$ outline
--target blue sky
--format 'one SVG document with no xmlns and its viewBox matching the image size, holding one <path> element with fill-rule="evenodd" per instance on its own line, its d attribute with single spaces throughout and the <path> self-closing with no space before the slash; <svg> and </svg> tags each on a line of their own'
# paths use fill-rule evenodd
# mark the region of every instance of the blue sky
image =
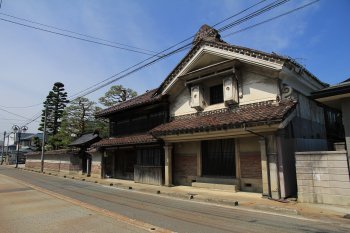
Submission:
<svg viewBox="0 0 350 233">
<path fill-rule="evenodd" d="M 245 8 L 258 2 L 258 0 L 179 0 L 173 1 L 151 0 L 4 0 L 0 12 L 70 30 L 154 51 L 160 51 L 192 35 L 204 24 L 212 25 L 223 19 L 236 13 Z M 33 105 L 43 102 L 54 82 L 59 81 L 63 82 L 69 95 L 76 93 L 148 57 L 147 55 L 138 54 L 58 36 L 8 23 L 0 20 L 0 109 L 4 106 L 17 107 Z M 350 77 L 350 37 L 349 22 L 350 0 L 322 0 L 309 7 L 256 28 L 223 39 L 229 43 L 290 56 L 302 64 L 322 81 L 332 84 L 340 82 Z M 134 89 L 140 93 L 158 86 L 166 76 L 186 53 L 182 52 L 115 83 Z M 4 108 L 23 117 L 0 111 L 0 131 L 9 130 L 13 124 L 23 124 L 24 118 L 30 118 L 41 110 L 42 106 L 37 106 L 30 108 Z M 313 0 L 292 0 L 282 6 L 221 34 L 224 35 L 277 15 L 309 2 Z M 106 87 L 86 97 L 96 101 L 110 87 Z M 37 132 L 37 123 L 29 124 L 29 131 Z M 14 20 L 1 14 L 0 18 Z M 270 0 L 261 5 L 267 4 Z"/>
</svg>

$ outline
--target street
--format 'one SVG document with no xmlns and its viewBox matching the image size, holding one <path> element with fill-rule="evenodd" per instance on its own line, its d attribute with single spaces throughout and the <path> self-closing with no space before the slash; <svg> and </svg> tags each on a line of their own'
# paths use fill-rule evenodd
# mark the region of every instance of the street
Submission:
<svg viewBox="0 0 350 233">
<path fill-rule="evenodd" d="M 177 232 L 282 232 L 350 232 L 350 224 L 335 222 L 324 222 L 302 218 L 297 216 L 288 216 L 250 211 L 240 208 L 228 207 L 154 195 L 137 192 L 133 190 L 125 190 L 77 180 L 60 178 L 17 169 L 0 166 L 0 215 L 1 219 L 0 232 L 55 232 L 164 232 L 168 231 Z"/>
</svg>

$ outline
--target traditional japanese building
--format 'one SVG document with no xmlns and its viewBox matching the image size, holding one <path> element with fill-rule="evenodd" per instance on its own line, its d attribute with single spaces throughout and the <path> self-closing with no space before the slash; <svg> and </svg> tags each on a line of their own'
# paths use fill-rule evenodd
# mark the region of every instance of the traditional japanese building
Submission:
<svg viewBox="0 0 350 233">
<path fill-rule="evenodd" d="M 168 104 L 166 96 L 159 95 L 154 96 L 156 90 L 151 90 L 144 94 L 104 110 L 98 113 L 96 117 L 102 117 L 109 118 L 110 126 L 110 137 L 102 140 L 94 145 L 104 152 L 102 163 L 102 177 L 109 178 L 128 179 L 143 183 L 162 185 L 164 181 L 164 159 L 163 142 L 150 134 L 149 130 L 163 123 L 168 122 Z"/>
<path fill-rule="evenodd" d="M 327 86 L 303 67 L 290 58 L 229 44 L 222 40 L 216 30 L 204 24 L 194 38 L 192 48 L 187 54 L 165 79 L 158 88 L 102 111 L 97 116 L 110 118 L 111 137 L 103 140 L 94 145 L 99 151 L 103 152 L 102 173 L 105 177 L 132 179 L 138 182 L 169 185 L 188 185 L 201 187 L 258 192 L 273 198 L 281 198 L 296 194 L 296 182 L 294 152 L 298 151 L 327 149 L 327 138 L 324 108 L 308 97 L 311 93 Z"/>
</svg>

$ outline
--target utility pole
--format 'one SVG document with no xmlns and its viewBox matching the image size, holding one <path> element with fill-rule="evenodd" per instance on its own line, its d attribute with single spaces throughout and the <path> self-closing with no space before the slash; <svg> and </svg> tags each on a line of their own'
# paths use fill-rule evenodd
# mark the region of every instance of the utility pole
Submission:
<svg viewBox="0 0 350 233">
<path fill-rule="evenodd" d="M 45 144 L 46 130 L 47 114 L 47 105 L 45 108 L 45 112 L 44 127 L 42 142 L 41 159 L 41 172 L 45 171 L 44 170 L 44 156 Z"/>
<path fill-rule="evenodd" d="M 4 132 L 4 136 L 3 141 L 2 151 L 1 162 L 1 166 L 3 163 L 4 158 L 5 146 L 6 132 L 5 130 Z"/>
</svg>

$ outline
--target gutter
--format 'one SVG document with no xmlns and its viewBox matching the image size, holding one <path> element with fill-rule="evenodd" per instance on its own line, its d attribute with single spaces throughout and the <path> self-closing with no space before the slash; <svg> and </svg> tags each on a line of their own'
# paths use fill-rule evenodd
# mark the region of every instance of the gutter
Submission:
<svg viewBox="0 0 350 233">
<path fill-rule="evenodd" d="M 317 91 L 311 93 L 312 100 L 313 99 L 318 99 L 327 97 L 340 95 L 342 94 L 346 94 L 350 92 L 350 86 L 349 84 L 347 85 L 341 85 L 337 86 L 337 85 Z"/>
</svg>

